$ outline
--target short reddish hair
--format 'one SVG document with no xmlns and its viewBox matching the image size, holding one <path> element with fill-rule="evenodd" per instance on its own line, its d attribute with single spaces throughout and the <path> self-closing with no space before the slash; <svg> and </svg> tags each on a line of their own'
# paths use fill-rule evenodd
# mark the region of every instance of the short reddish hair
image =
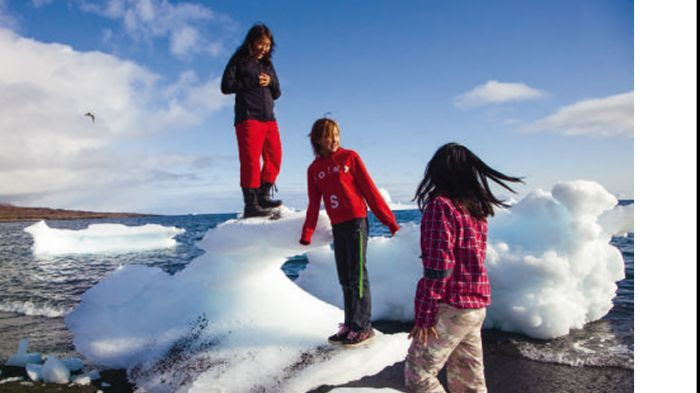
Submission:
<svg viewBox="0 0 700 393">
<path fill-rule="evenodd" d="M 321 147 L 318 142 L 332 133 L 336 128 L 340 134 L 340 128 L 337 122 L 329 118 L 323 118 L 319 119 L 315 121 L 312 127 L 309 135 L 312 148 L 314 153 L 317 157 L 321 155 Z"/>
</svg>

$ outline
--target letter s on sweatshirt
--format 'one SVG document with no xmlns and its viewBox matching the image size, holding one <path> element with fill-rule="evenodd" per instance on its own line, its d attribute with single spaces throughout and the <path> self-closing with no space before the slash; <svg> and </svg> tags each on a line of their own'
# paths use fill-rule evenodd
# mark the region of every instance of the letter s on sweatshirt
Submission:
<svg viewBox="0 0 700 393">
<path fill-rule="evenodd" d="M 338 198 L 337 195 L 333 194 L 330 196 L 331 208 L 334 208 L 332 209 L 338 208 L 339 204 Z"/>
</svg>

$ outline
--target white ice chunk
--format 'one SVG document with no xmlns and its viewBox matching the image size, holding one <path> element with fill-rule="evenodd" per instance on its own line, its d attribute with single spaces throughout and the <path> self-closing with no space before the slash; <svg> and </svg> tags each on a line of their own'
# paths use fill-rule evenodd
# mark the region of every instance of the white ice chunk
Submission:
<svg viewBox="0 0 700 393">
<path fill-rule="evenodd" d="M 612 300 L 616 293 L 616 282 L 624 278 L 624 264 L 620 251 L 610 244 L 611 237 L 621 226 L 607 223 L 625 221 L 624 227 L 630 229 L 634 226 L 630 207 L 625 209 L 620 220 L 606 219 L 604 224 L 599 221 L 615 210 L 616 199 L 597 183 L 586 181 L 572 181 L 557 184 L 551 193 L 540 190 L 532 192 L 506 210 L 501 210 L 489 221 L 489 245 L 487 251 L 486 265 L 492 286 L 492 304 L 488 309 L 485 326 L 523 333 L 533 337 L 547 339 L 567 334 L 573 328 L 580 328 L 586 323 L 602 318 L 612 307 Z M 422 265 L 419 256 L 420 233 L 418 225 L 405 223 L 394 238 L 371 238 L 367 248 L 367 267 L 371 285 L 373 318 L 406 321 L 413 319 L 413 302 L 417 282 L 422 275 Z M 341 308 L 342 296 L 337 280 L 333 251 L 328 247 L 310 251 L 307 255 L 309 263 L 295 282 L 309 292 Z"/>
<path fill-rule="evenodd" d="M 13 355 L 9 357 L 5 364 L 5 365 L 10 366 L 23 367 L 29 364 L 40 364 L 42 361 L 40 353 L 27 353 L 28 345 L 28 338 L 22 338 L 19 343 L 17 352 Z"/>
<path fill-rule="evenodd" d="M 76 358 L 65 358 L 67 359 L 62 359 L 62 361 L 71 372 L 79 371 L 80 370 L 84 367 L 84 363 L 80 359 Z"/>
<path fill-rule="evenodd" d="M 341 310 L 299 289 L 280 268 L 288 257 L 319 248 L 327 248 L 331 240 L 330 224 L 325 213 L 320 216 L 312 247 L 304 247 L 298 243 L 305 214 L 282 208 L 282 218 L 274 221 L 264 218 L 228 221 L 207 233 L 199 245 L 206 253 L 192 261 L 186 268 L 174 275 L 169 275 L 156 268 L 132 265 L 116 270 L 82 295 L 81 302 L 65 319 L 73 334 L 76 347 L 91 363 L 131 369 L 130 375 L 142 389 L 151 392 L 190 391 L 194 392 L 227 391 L 306 391 L 322 384 L 339 384 L 374 373 L 404 358 L 409 344 L 405 334 L 386 335 L 378 332 L 369 347 L 346 351 L 328 344 L 326 340 L 344 318 Z"/>
<path fill-rule="evenodd" d="M 0 385 L 3 384 L 22 381 L 24 380 L 24 378 L 20 376 L 16 376 L 18 377 L 11 377 L 0 380 Z"/>
<path fill-rule="evenodd" d="M 52 356 L 48 356 L 41 370 L 41 378 L 44 382 L 51 383 L 62 384 L 66 384 L 70 382 L 70 372 L 66 365 L 58 359 Z"/>
<path fill-rule="evenodd" d="M 85 386 L 90 385 L 92 381 L 90 377 L 91 376 L 86 375 L 82 374 L 84 375 L 79 375 L 72 378 L 72 384 L 80 386 Z"/>
<path fill-rule="evenodd" d="M 601 215 L 599 222 L 605 230 L 615 236 L 624 236 L 629 233 L 634 232 L 634 204 L 627 205 L 619 205 Z"/>
<path fill-rule="evenodd" d="M 140 226 L 128 226 L 120 224 L 91 224 L 85 229 L 80 230 L 58 229 L 49 227 L 44 220 L 23 229 L 33 236 L 34 243 L 32 248 L 35 254 L 60 254 L 83 253 L 107 253 L 130 252 L 174 247 L 177 243 L 174 237 L 184 232 L 184 230 L 176 227 L 166 227 L 155 224 L 148 224 Z"/>
<path fill-rule="evenodd" d="M 25 370 L 28 376 L 31 380 L 36 382 L 41 381 L 41 375 L 42 365 L 40 364 L 28 364 L 25 366 Z"/>
<path fill-rule="evenodd" d="M 380 194 L 392 211 L 401 210 L 410 210 L 417 209 L 417 205 L 414 203 L 407 203 L 397 202 L 393 201 L 389 191 L 383 188 L 379 188 L 378 190 Z"/>
</svg>

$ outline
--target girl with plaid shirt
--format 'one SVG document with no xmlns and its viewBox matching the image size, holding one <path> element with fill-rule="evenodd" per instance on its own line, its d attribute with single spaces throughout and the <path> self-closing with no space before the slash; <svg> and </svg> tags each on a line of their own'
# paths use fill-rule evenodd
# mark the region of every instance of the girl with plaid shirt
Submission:
<svg viewBox="0 0 700 393">
<path fill-rule="evenodd" d="M 467 148 L 453 142 L 440 147 L 427 166 L 424 177 L 417 190 L 415 198 L 423 214 L 421 225 L 421 246 L 424 274 L 418 283 L 415 300 L 415 323 L 408 337 L 413 339 L 405 364 L 405 382 L 410 392 L 445 392 L 437 378 L 438 371 L 447 363 L 448 388 L 452 392 L 486 392 L 480 331 L 486 314 L 485 309 L 490 303 L 490 284 L 484 264 L 486 253 L 488 225 L 487 217 L 494 215 L 494 206 L 509 207 L 493 195 L 488 184 L 488 178 L 510 191 L 515 192 L 503 182 L 522 182 L 522 179 L 505 175 L 489 167 Z"/>
</svg>

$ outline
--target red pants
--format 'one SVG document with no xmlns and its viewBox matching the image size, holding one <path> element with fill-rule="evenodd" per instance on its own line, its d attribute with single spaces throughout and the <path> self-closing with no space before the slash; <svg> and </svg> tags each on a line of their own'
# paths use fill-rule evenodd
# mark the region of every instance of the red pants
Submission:
<svg viewBox="0 0 700 393">
<path fill-rule="evenodd" d="M 274 184 L 280 170 L 282 154 L 280 137 L 277 122 L 273 121 L 264 122 L 255 120 L 246 120 L 235 126 L 238 145 L 240 165 L 240 187 L 245 188 L 259 188 L 262 181 Z M 261 171 L 260 159 L 262 155 L 263 166 Z"/>
</svg>

